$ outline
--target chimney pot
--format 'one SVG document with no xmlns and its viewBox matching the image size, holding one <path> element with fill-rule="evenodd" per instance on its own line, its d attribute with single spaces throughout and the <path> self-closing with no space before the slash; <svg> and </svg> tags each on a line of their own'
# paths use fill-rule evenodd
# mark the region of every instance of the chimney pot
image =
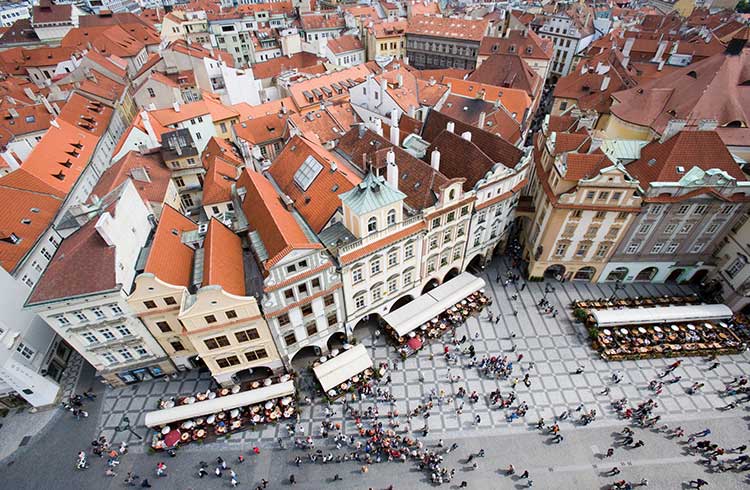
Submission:
<svg viewBox="0 0 750 490">
<path fill-rule="evenodd" d="M 441 155 L 438 149 L 434 149 L 431 153 L 431 166 L 435 171 L 439 171 L 440 169 L 440 157 Z"/>
</svg>

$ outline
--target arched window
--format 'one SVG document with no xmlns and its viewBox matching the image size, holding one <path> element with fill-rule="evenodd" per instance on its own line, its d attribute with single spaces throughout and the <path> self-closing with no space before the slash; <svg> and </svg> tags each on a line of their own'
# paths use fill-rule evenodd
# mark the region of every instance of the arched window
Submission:
<svg viewBox="0 0 750 490">
<path fill-rule="evenodd" d="M 393 210 L 388 211 L 387 216 L 387 226 L 391 226 L 395 224 L 396 222 L 396 211 L 392 209 Z"/>
<path fill-rule="evenodd" d="M 449 192 L 449 200 L 453 200 L 455 197 L 455 189 L 451 189 Z"/>
<path fill-rule="evenodd" d="M 368 221 L 368 225 L 367 226 L 368 232 L 373 232 L 377 231 L 377 220 L 375 217 L 371 217 Z"/>
</svg>

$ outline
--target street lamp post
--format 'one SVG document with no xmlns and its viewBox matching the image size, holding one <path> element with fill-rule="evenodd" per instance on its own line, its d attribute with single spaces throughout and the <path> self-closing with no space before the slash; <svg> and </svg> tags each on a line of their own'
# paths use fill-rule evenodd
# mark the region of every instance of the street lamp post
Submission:
<svg viewBox="0 0 750 490">
<path fill-rule="evenodd" d="M 115 428 L 115 432 L 121 432 L 128 431 L 135 436 L 140 440 L 144 439 L 137 433 L 132 429 L 129 418 L 128 416 L 123 416 L 119 425 Z"/>
</svg>

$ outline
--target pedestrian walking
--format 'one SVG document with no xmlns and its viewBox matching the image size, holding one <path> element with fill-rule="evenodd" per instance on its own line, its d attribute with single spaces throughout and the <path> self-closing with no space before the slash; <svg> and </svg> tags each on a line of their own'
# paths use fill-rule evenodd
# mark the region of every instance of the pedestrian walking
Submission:
<svg viewBox="0 0 750 490">
<path fill-rule="evenodd" d="M 614 452 L 614 448 L 610 447 L 607 451 L 606 456 L 608 458 L 613 456 Z"/>
<path fill-rule="evenodd" d="M 467 481 L 462 481 L 459 486 L 459 488 L 464 488 L 468 487 L 468 485 Z"/>
<path fill-rule="evenodd" d="M 294 474 L 291 474 L 289 478 L 289 481 L 291 485 L 295 485 L 296 483 L 296 479 Z"/>
<path fill-rule="evenodd" d="M 708 485 L 708 482 L 699 478 L 698 479 L 689 481 L 689 484 L 694 487 L 699 489 L 704 486 Z"/>
<path fill-rule="evenodd" d="M 525 470 L 520 477 L 520 479 L 524 479 L 529 478 L 529 471 L 527 470 Z"/>
</svg>

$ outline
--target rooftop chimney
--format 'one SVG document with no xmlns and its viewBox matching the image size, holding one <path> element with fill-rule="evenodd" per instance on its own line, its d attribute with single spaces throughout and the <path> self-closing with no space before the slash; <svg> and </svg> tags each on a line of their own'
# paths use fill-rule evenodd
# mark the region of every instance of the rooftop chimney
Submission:
<svg viewBox="0 0 750 490">
<path fill-rule="evenodd" d="M 486 113 L 485 112 L 481 112 L 479 116 L 478 125 L 479 128 L 483 129 L 485 125 L 486 115 Z"/>
<path fill-rule="evenodd" d="M 472 133 L 469 131 L 467 131 L 463 133 L 462 132 L 461 137 L 465 140 L 466 140 L 470 142 L 472 138 Z"/>
<path fill-rule="evenodd" d="M 173 106 L 174 111 L 179 113 L 181 109 L 179 101 L 174 101 Z"/>
<path fill-rule="evenodd" d="M 451 132 L 452 134 L 455 130 L 455 126 L 454 122 L 450 121 L 449 121 L 446 126 L 447 131 Z"/>
<path fill-rule="evenodd" d="M 390 128 L 390 142 L 395 146 L 400 146 L 400 135 L 398 126 L 391 125 Z"/>
<path fill-rule="evenodd" d="M 623 57 L 625 58 L 629 58 L 632 47 L 636 39 L 631 37 L 626 40 L 623 49 Z"/>
<path fill-rule="evenodd" d="M 610 76 L 608 75 L 602 79 L 601 87 L 600 89 L 602 92 L 606 91 L 610 83 Z"/>
<path fill-rule="evenodd" d="M 403 87 L 403 76 L 400 72 L 397 76 L 398 89 Z"/>
<path fill-rule="evenodd" d="M 386 171 L 387 181 L 394 189 L 398 189 L 398 167 L 395 160 L 395 152 L 391 148 L 387 154 L 387 166 Z"/>
<path fill-rule="evenodd" d="M 438 149 L 434 149 L 431 153 L 431 166 L 435 171 L 439 171 L 440 167 L 440 153 Z"/>
</svg>

